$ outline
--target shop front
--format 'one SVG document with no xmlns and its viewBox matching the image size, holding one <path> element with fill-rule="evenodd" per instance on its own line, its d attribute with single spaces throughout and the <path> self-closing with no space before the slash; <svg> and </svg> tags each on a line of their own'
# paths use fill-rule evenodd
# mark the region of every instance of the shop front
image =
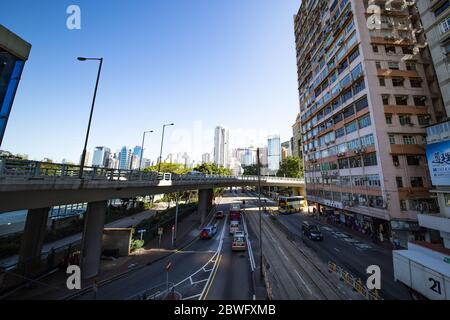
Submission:
<svg viewBox="0 0 450 320">
<path fill-rule="evenodd" d="M 418 222 L 411 221 L 397 220 L 392 220 L 390 225 L 392 232 L 391 237 L 393 243 L 398 243 L 402 247 L 407 248 L 407 243 L 410 241 L 425 241 L 427 232 L 427 230 L 419 226 Z"/>
</svg>

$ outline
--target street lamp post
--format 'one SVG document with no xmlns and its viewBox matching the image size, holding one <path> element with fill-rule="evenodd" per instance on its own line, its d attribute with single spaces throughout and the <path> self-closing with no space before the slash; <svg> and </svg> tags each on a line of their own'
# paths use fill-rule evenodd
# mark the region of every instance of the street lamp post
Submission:
<svg viewBox="0 0 450 320">
<path fill-rule="evenodd" d="M 258 177 L 258 198 L 259 218 L 259 233 L 260 257 L 260 274 L 261 280 L 263 277 L 263 266 L 262 235 L 262 223 L 261 202 L 261 173 L 260 154 L 260 150 L 261 149 L 257 148 L 257 157 Z"/>
<path fill-rule="evenodd" d="M 160 170 L 162 159 L 162 154 L 164 138 L 165 128 L 167 126 L 173 126 L 174 124 L 175 123 L 172 123 L 168 124 L 164 124 L 163 126 L 162 135 L 161 144 L 159 160 L 158 168 L 158 172 L 160 172 Z"/>
<path fill-rule="evenodd" d="M 155 132 L 152 130 L 148 130 L 150 131 L 144 131 L 142 140 L 141 153 L 139 167 L 139 171 L 141 170 L 143 158 L 144 146 L 145 137 L 146 133 L 151 133 Z"/>
<path fill-rule="evenodd" d="M 84 146 L 80 163 L 80 167 L 79 178 L 82 179 L 84 170 L 87 145 L 90 131 L 91 124 L 93 113 L 96 97 L 98 86 L 101 71 L 103 60 L 103 58 L 91 58 L 79 57 L 77 58 L 79 61 L 94 60 L 100 61 L 99 66 L 96 82 L 93 99 L 91 107 L 90 113 Z"/>
</svg>

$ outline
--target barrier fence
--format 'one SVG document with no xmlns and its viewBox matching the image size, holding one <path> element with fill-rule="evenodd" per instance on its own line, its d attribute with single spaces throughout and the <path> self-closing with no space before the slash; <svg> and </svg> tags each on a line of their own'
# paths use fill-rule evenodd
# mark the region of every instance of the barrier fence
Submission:
<svg viewBox="0 0 450 320">
<path fill-rule="evenodd" d="M 333 262 L 329 261 L 328 264 L 328 271 L 331 273 L 336 273 L 342 281 L 353 288 L 353 290 L 364 296 L 366 300 L 383 300 L 380 295 L 379 290 L 375 289 L 372 290 L 368 289 L 360 278 L 357 278 Z"/>
</svg>

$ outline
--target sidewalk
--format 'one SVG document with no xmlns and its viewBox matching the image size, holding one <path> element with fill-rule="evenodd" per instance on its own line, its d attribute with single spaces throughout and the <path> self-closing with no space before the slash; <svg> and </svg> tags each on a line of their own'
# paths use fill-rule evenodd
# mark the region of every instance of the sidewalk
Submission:
<svg viewBox="0 0 450 320">
<path fill-rule="evenodd" d="M 133 252 L 130 256 L 112 260 L 102 260 L 99 274 L 96 278 L 99 287 L 107 283 L 118 279 L 125 276 L 129 273 L 142 268 L 159 261 L 169 256 L 186 247 L 196 240 L 201 226 L 199 220 L 197 210 L 191 214 L 187 216 L 178 223 L 178 236 L 175 250 L 172 247 L 172 235 L 170 231 L 163 233 L 161 240 L 161 248 L 159 248 L 159 241 L 158 236 L 154 239 L 143 248 Z M 45 278 L 45 280 L 40 280 L 38 284 L 33 284 L 31 288 L 22 289 L 16 293 L 6 298 L 21 300 L 25 299 L 48 300 L 73 299 L 92 290 L 93 279 L 82 280 L 82 289 L 75 292 L 67 289 L 66 285 L 67 275 L 64 270 L 58 270 L 57 272 Z"/>
</svg>

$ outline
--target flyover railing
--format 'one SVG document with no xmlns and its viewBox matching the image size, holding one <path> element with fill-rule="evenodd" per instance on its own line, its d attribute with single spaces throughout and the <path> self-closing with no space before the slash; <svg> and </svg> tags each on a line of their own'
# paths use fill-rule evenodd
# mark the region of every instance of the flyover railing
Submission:
<svg viewBox="0 0 450 320">
<path fill-rule="evenodd" d="M 96 167 L 83 167 L 82 180 L 126 181 L 155 181 L 190 182 L 196 183 L 201 182 L 207 183 L 222 182 L 227 182 L 258 181 L 258 176 L 230 176 L 210 174 L 176 174 L 160 172 L 119 169 Z M 77 165 L 52 163 L 35 161 L 0 158 L 0 180 L 5 179 L 40 180 L 73 180 L 80 179 L 81 167 Z M 303 183 L 302 179 L 295 178 L 275 177 L 262 176 L 260 181 L 265 182 L 275 181 L 276 182 L 292 182 Z"/>
</svg>

